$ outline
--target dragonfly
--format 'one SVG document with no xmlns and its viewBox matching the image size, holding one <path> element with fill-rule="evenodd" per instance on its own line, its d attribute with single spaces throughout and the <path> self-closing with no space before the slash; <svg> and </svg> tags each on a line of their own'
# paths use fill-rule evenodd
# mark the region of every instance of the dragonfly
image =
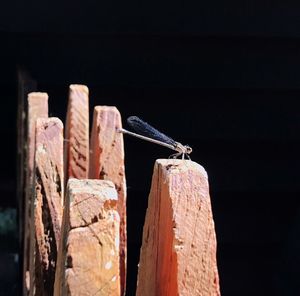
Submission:
<svg viewBox="0 0 300 296">
<path fill-rule="evenodd" d="M 170 156 L 170 158 L 180 158 L 185 159 L 186 156 L 189 160 L 190 158 L 189 154 L 193 153 L 192 152 L 192 148 L 188 145 L 184 145 L 174 140 L 170 137 L 159 131 L 138 117 L 136 116 L 131 116 L 127 118 L 128 125 L 129 124 L 135 132 L 131 132 L 123 128 L 119 128 L 119 132 L 130 135 L 137 138 L 157 144 L 168 148 L 177 152 L 177 153 Z"/>
</svg>

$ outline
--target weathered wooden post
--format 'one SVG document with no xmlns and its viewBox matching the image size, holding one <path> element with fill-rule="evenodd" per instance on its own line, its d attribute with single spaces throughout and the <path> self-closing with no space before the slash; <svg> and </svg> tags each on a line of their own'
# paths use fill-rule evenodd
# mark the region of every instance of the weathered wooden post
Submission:
<svg viewBox="0 0 300 296">
<path fill-rule="evenodd" d="M 187 295 L 216 296 L 220 295 L 218 274 L 216 260 L 216 240 L 210 200 L 207 174 L 201 166 L 190 160 L 157 160 L 154 169 L 151 188 L 143 233 L 143 237 L 138 274 L 137 296 L 178 295 Z"/>
<path fill-rule="evenodd" d="M 66 193 L 64 215 L 62 229 L 62 237 L 59 251 L 55 283 L 55 296 L 66 295 L 105 295 L 120 296 L 119 250 L 119 232 L 120 220 L 119 215 L 116 209 L 117 207 L 118 196 L 113 183 L 109 181 L 97 180 L 85 180 L 69 179 Z"/>
<path fill-rule="evenodd" d="M 27 294 L 29 292 L 30 282 L 30 274 L 29 272 L 30 260 L 32 260 L 33 253 L 30 253 L 30 242 L 33 238 L 31 236 L 31 231 L 34 227 L 33 220 L 34 210 L 34 192 L 33 188 L 34 184 L 35 150 L 36 144 L 35 140 L 36 130 L 36 122 L 37 118 L 48 118 L 48 96 L 46 93 L 34 92 L 33 93 L 29 93 L 27 107 L 28 105 L 27 114 L 27 127 L 26 156 L 26 160 L 25 167 L 26 173 L 25 186 L 24 211 L 24 216 L 23 220 L 24 226 L 24 233 L 23 252 L 24 256 L 23 267 L 23 276 L 25 275 L 26 288 L 24 288 L 24 294 Z"/>
<path fill-rule="evenodd" d="M 65 172 L 66 180 L 73 178 L 84 179 L 88 178 L 89 154 L 89 91 L 87 86 L 74 84 L 69 86 L 69 96 L 68 105 L 65 128 Z"/>
<path fill-rule="evenodd" d="M 124 295 L 126 287 L 126 269 L 127 247 L 126 218 L 126 186 L 125 177 L 124 152 L 123 135 L 117 131 L 122 127 L 120 114 L 116 107 L 102 106 L 96 106 L 94 109 L 93 121 L 90 150 L 91 150 L 90 159 L 90 163 L 89 178 L 94 179 L 98 179 L 109 180 L 113 182 L 118 193 L 118 198 L 117 209 L 120 216 L 120 269 L 121 291 L 121 295 Z"/>
<path fill-rule="evenodd" d="M 57 118 L 44 119 L 40 118 L 36 122 L 36 134 L 34 190 L 35 198 L 33 210 L 34 214 L 31 219 L 31 225 L 35 225 L 31 230 L 31 234 L 30 255 L 31 253 L 30 272 L 31 283 L 30 290 L 30 295 L 53 295 L 55 272 L 58 248 L 61 235 L 61 228 L 63 209 L 64 183 L 63 164 L 63 123 Z"/>
</svg>

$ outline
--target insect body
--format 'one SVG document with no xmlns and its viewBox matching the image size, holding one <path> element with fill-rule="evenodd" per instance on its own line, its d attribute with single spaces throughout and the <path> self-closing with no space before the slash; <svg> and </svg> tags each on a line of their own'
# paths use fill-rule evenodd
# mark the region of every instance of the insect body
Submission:
<svg viewBox="0 0 300 296">
<path fill-rule="evenodd" d="M 170 157 L 177 158 L 180 156 L 184 159 L 186 155 L 188 159 L 190 159 L 189 155 L 192 151 L 192 148 L 190 146 L 181 144 L 182 143 L 177 142 L 168 136 L 162 133 L 153 127 L 136 116 L 132 116 L 127 119 L 128 123 L 137 133 L 132 132 L 122 128 L 119 132 L 126 134 L 157 144 L 168 148 L 178 152 Z"/>
</svg>

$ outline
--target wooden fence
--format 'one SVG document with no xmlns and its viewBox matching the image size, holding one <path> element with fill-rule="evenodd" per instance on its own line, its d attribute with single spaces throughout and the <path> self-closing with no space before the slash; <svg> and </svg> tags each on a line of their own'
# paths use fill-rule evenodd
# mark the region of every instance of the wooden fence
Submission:
<svg viewBox="0 0 300 296">
<path fill-rule="evenodd" d="M 48 97 L 46 93 L 32 92 L 28 85 L 35 85 L 33 80 L 23 72 L 19 73 L 19 104 L 18 121 L 19 135 L 18 166 L 19 174 L 18 183 L 19 207 L 23 255 L 23 271 L 22 278 L 24 295 L 126 295 L 126 260 L 127 256 L 126 209 L 126 188 L 123 135 L 117 131 L 122 127 L 121 115 L 116 107 L 102 106 L 95 106 L 90 137 L 89 132 L 89 91 L 86 85 L 70 85 L 65 127 L 60 119 L 48 116 Z M 216 260 L 216 239 L 210 201 L 207 173 L 200 165 L 189 160 L 159 159 L 155 164 L 145 220 L 138 272 L 137 292 L 127 290 L 127 295 L 152 296 L 167 295 L 220 295 L 219 282 Z"/>
</svg>

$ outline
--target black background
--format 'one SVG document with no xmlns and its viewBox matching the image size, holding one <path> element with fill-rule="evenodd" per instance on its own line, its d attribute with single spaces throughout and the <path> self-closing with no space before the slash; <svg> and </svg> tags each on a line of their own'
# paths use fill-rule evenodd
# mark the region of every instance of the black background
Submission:
<svg viewBox="0 0 300 296">
<path fill-rule="evenodd" d="M 200 1 L 196 4 L 179 1 L 84 1 L 13 1 L 0 3 L 0 92 L 1 100 L 0 119 L 1 151 L 0 187 L 1 193 L 0 205 L 2 209 L 15 207 L 16 165 L 17 65 L 25 67 L 37 81 L 39 90 L 48 92 L 50 115 L 64 119 L 67 105 L 68 85 L 72 83 L 87 84 L 90 90 L 90 111 L 96 105 L 115 105 L 121 112 L 124 124 L 127 116 L 137 115 L 177 140 L 193 147 L 192 159 L 204 166 L 209 175 L 212 204 L 218 242 L 218 262 L 221 290 L 223 296 L 260 295 L 300 295 L 299 267 L 300 235 L 299 165 L 300 135 L 299 99 L 300 95 L 300 5 L 287 1 Z M 155 159 L 168 157 L 171 151 L 126 136 L 125 140 L 128 195 L 128 295 L 135 295 L 136 274 L 142 230 L 153 166 Z M 0 295 L 18 295 L 17 288 L 20 283 L 16 258 L 18 251 L 17 241 L 12 234 L 0 239 Z"/>
</svg>

